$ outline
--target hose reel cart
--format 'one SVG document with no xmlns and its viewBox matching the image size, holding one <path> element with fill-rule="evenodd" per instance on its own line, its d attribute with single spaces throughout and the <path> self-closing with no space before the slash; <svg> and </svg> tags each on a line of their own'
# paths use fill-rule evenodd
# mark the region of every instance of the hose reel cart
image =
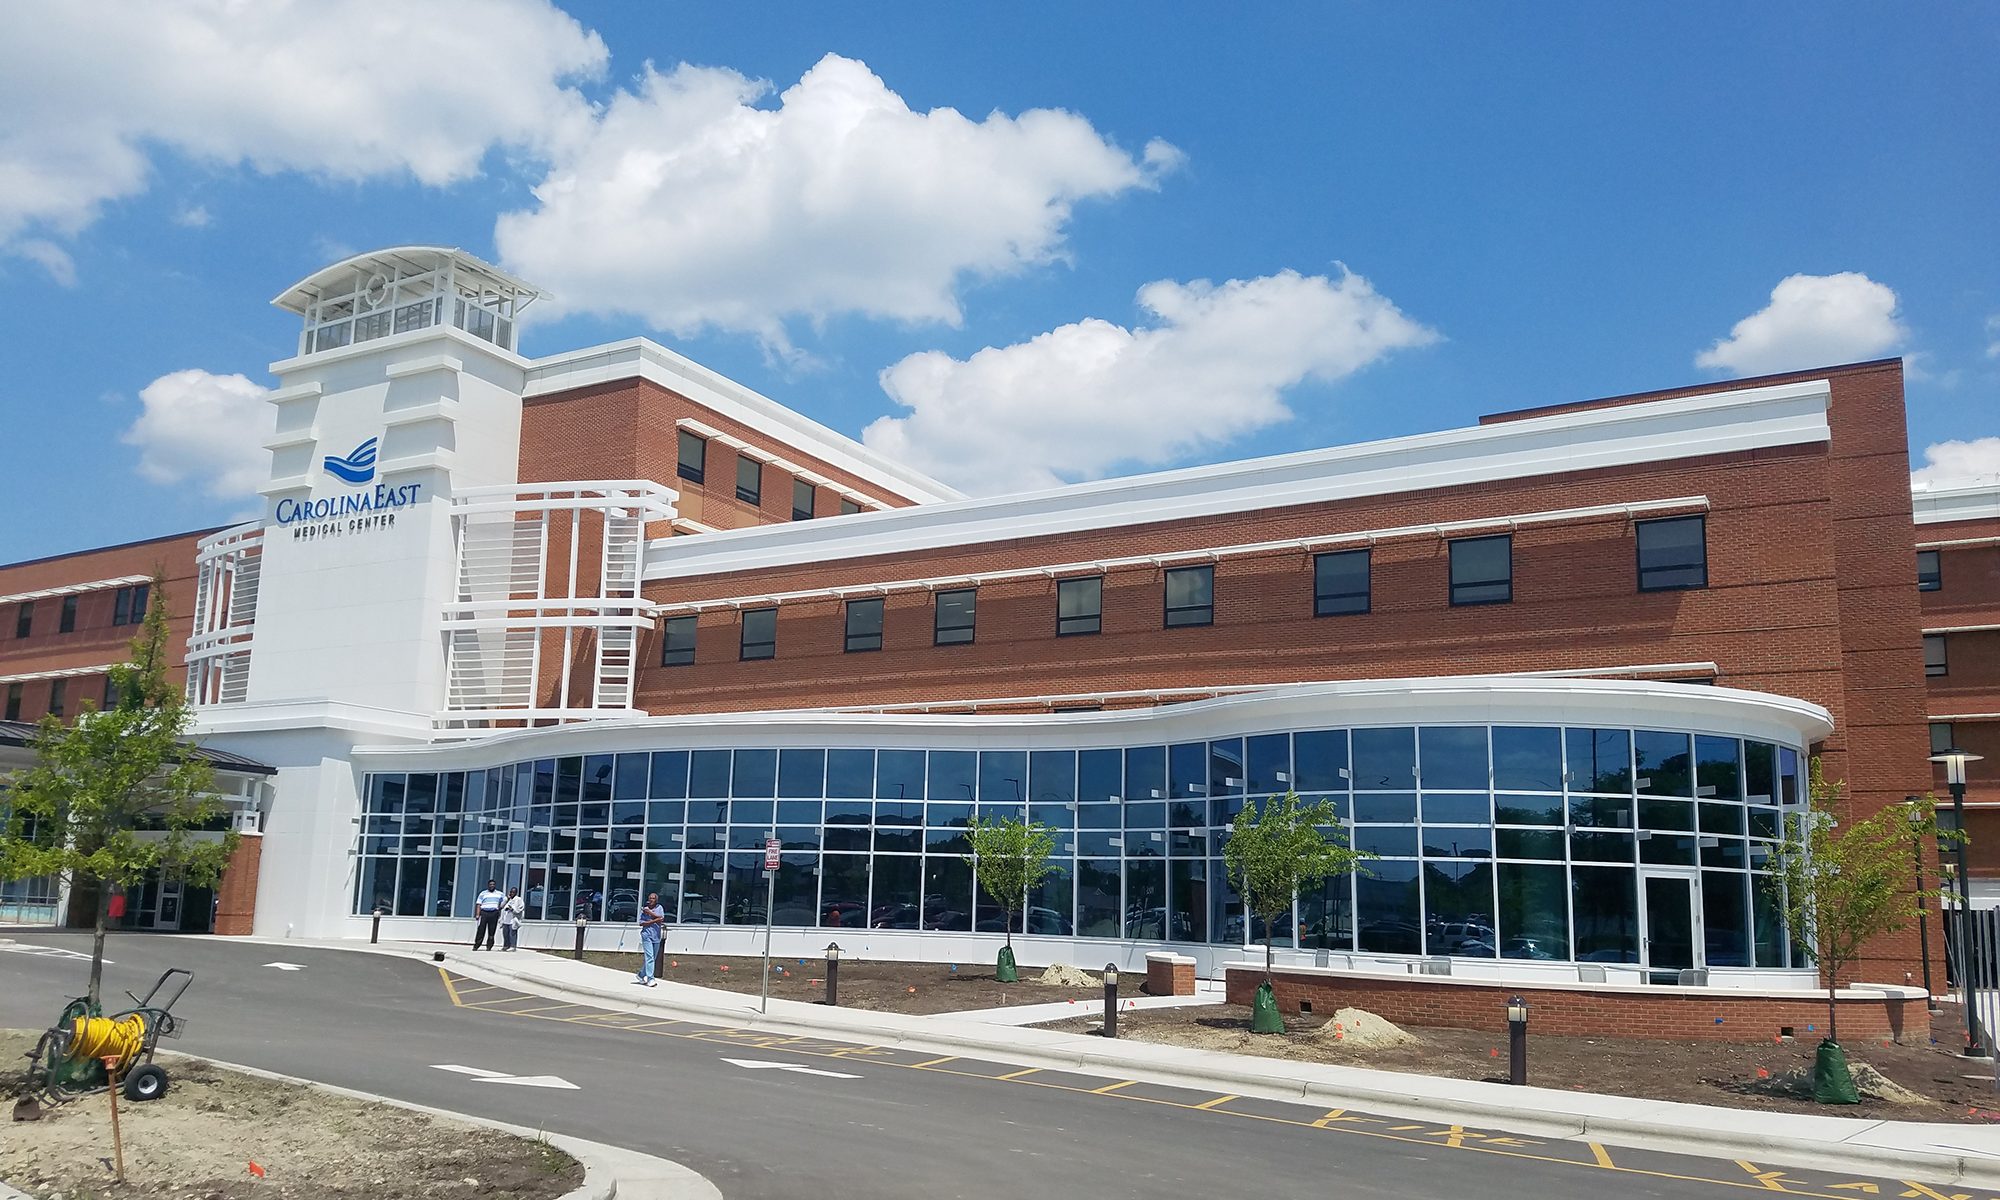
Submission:
<svg viewBox="0 0 2000 1200">
<path fill-rule="evenodd" d="M 192 982 L 192 971 L 172 967 L 162 974 L 143 1000 L 129 992 L 134 1007 L 109 1016 L 93 1010 L 86 996 L 70 1000 L 56 1024 L 46 1030 L 30 1055 L 24 1087 L 12 1113 L 15 1120 L 35 1120 L 42 1115 L 44 1102 L 51 1105 L 104 1090 L 119 1079 L 125 1099 L 137 1102 L 155 1099 L 165 1094 L 169 1083 L 166 1069 L 153 1061 L 159 1039 L 179 1037 L 184 1023 L 171 1012 Z"/>
</svg>

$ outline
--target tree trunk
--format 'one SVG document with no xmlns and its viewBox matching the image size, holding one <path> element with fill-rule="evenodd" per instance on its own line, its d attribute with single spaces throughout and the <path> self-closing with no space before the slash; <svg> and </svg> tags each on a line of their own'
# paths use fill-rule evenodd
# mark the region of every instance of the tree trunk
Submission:
<svg viewBox="0 0 2000 1200">
<path fill-rule="evenodd" d="M 1271 982 L 1272 956 L 1271 922 L 1267 921 L 1263 939 L 1265 951 L 1264 976 L 1264 981 L 1267 985 Z"/>
<path fill-rule="evenodd" d="M 1006 913 L 1005 944 L 1007 948 L 1011 951 L 1011 936 L 1014 912 L 1009 909 Z"/>
<path fill-rule="evenodd" d="M 93 1015 L 101 1010 L 102 974 L 110 894 L 110 882 L 99 878 L 96 882 L 98 892 L 95 913 L 93 937 L 93 951 L 89 977 L 88 1002 Z"/>
<path fill-rule="evenodd" d="M 1837 986 L 1837 974 L 1830 970 L 1827 988 L 1827 998 L 1829 1018 L 1829 1027 L 1828 1040 L 1838 1043 L 1837 1020 L 1837 1008 L 1835 997 Z"/>
</svg>

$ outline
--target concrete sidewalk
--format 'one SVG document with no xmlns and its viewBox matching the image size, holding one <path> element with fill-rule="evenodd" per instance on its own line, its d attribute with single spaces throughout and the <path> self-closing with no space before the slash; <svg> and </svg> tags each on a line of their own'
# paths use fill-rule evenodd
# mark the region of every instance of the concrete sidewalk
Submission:
<svg viewBox="0 0 2000 1200">
<path fill-rule="evenodd" d="M 294 941 L 278 943 L 394 955 L 428 962 L 439 951 L 450 970 L 485 982 L 616 1010 L 706 1021 L 736 1027 L 989 1059 L 1016 1064 L 1340 1107 L 1411 1120 L 1480 1126 L 1523 1134 L 1826 1170 L 1953 1183 L 2000 1191 L 2000 1127 L 1767 1112 L 1480 1082 L 1325 1064 L 1313 1064 L 995 1024 L 958 1015 L 924 1016 L 857 1010 L 775 999 L 761 1015 L 756 997 L 663 981 L 655 988 L 637 987 L 626 972 L 530 951 L 473 953 L 461 945 L 404 944 L 371 946 L 355 941 Z"/>
</svg>

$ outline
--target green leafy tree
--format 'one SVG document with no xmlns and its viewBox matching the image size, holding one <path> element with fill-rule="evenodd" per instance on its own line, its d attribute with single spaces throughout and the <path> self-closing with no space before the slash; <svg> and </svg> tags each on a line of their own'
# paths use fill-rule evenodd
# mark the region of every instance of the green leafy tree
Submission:
<svg viewBox="0 0 2000 1200">
<path fill-rule="evenodd" d="M 1237 815 L 1222 853 L 1227 869 L 1240 890 L 1246 910 L 1262 920 L 1265 955 L 1265 986 L 1269 984 L 1272 961 L 1271 929 L 1274 923 L 1290 913 L 1295 893 L 1312 890 L 1331 877 L 1366 871 L 1364 863 L 1377 855 L 1350 847 L 1336 810 L 1325 799 L 1304 805 L 1295 792 L 1270 797 L 1260 806 L 1253 798 Z"/>
<path fill-rule="evenodd" d="M 1841 979 L 1869 941 L 1897 931 L 1921 917 L 1923 901 L 1937 892 L 1918 893 L 1908 886 L 1908 849 L 1911 839 L 1935 836 L 1947 842 L 1959 835 L 1938 832 L 1933 797 L 1919 801 L 1914 820 L 1909 805 L 1890 806 L 1868 818 L 1842 826 L 1832 812 L 1844 795 L 1843 784 L 1825 781 L 1818 757 L 1810 760 L 1810 808 L 1785 816 L 1786 848 L 1765 886 L 1780 908 L 1796 941 L 1805 947 L 1825 977 L 1830 1042 L 1838 1042 L 1835 995 Z"/>
<path fill-rule="evenodd" d="M 973 819 L 966 832 L 973 852 L 963 858 L 973 869 L 977 883 L 1006 914 L 1006 943 L 1002 953 L 1003 975 L 1012 972 L 1011 933 L 1015 915 L 1025 906 L 1027 894 L 1045 878 L 1059 869 L 1050 861 L 1058 831 L 1047 824 L 1003 816 L 993 820 Z"/>
<path fill-rule="evenodd" d="M 100 712 L 88 704 L 73 723 L 45 716 L 30 743 L 38 761 L 12 781 L 4 823 L 0 825 L 0 879 L 66 874 L 73 886 L 95 888 L 94 944 L 88 994 L 93 1010 L 100 1005 L 104 941 L 112 891 L 135 885 L 154 871 L 171 873 L 198 887 L 214 886 L 238 840 L 233 831 L 218 838 L 204 831 L 224 812 L 221 800 L 211 794 L 212 771 L 184 740 L 192 720 L 181 693 L 168 679 L 169 641 L 164 580 L 156 574 L 150 589 L 151 604 L 131 647 L 132 663 L 112 668 L 113 705 Z"/>
</svg>

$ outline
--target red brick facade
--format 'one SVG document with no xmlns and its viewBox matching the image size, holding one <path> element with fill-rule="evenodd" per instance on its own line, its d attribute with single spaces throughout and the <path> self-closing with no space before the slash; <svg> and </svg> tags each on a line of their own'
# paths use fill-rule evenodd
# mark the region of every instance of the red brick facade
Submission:
<svg viewBox="0 0 2000 1200">
<path fill-rule="evenodd" d="M 249 936 L 252 932 L 261 860 L 262 834 L 246 833 L 241 836 L 215 892 L 216 905 L 214 934 L 227 936 Z"/>
<path fill-rule="evenodd" d="M 1691 990 L 1597 985 L 1528 986 L 1443 977 L 1408 977 L 1342 972 L 1305 972 L 1280 968 L 1272 972 L 1273 991 L 1281 1013 L 1300 1013 L 1302 1003 L 1325 1015 L 1344 1007 L 1362 1008 L 1396 1024 L 1485 1030 L 1505 1034 L 1507 1001 L 1516 995 L 1528 1002 L 1530 1034 L 1565 1036 L 1763 1043 L 1781 1035 L 1816 1039 L 1826 1036 L 1827 1009 L 1824 992 L 1773 993 L 1708 989 Z M 1928 1016 L 1924 999 L 1842 991 L 1836 1000 L 1842 1040 L 1928 1038 Z M 1249 1005 L 1264 977 L 1261 966 L 1231 966 L 1225 970 L 1227 997 L 1231 1004 Z"/>
</svg>

